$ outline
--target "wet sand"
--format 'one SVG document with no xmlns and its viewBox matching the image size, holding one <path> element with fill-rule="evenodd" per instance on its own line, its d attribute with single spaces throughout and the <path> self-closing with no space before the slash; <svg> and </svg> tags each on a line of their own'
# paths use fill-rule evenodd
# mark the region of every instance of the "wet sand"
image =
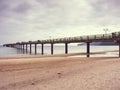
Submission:
<svg viewBox="0 0 120 90">
<path fill-rule="evenodd" d="M 120 90 L 120 58 L 115 57 L 111 58 L 107 57 L 100 58 L 100 57 L 91 58 L 75 57 L 68 57 L 76 54 L 62 55 L 63 54 L 59 55 L 48 55 L 40 56 L 42 55 L 33 56 L 35 55 L 29 56 L 24 56 L 4 57 L 0 57 L 0 90 Z"/>
</svg>

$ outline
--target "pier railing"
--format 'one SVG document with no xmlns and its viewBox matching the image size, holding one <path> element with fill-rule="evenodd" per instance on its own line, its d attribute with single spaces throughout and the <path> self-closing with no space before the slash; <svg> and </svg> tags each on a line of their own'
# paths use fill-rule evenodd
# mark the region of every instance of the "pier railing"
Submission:
<svg viewBox="0 0 120 90">
<path fill-rule="evenodd" d="M 103 34 L 93 35 L 83 36 L 69 37 L 54 39 L 49 39 L 45 40 L 31 41 L 27 42 L 29 43 L 33 43 L 31 44 L 37 43 L 41 44 L 44 43 L 42 44 L 56 43 L 67 43 L 65 42 L 70 43 L 83 42 L 90 42 L 88 41 L 93 42 L 95 42 L 106 41 L 104 42 L 109 41 L 117 40 L 118 38 L 117 34 L 116 37 L 115 36 L 114 38 L 112 33 L 110 34 Z"/>
</svg>

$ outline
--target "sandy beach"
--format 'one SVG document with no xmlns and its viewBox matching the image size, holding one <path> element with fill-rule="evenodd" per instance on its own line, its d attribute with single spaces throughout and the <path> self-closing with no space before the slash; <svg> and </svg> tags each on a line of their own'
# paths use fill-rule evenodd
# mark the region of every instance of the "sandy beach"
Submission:
<svg viewBox="0 0 120 90">
<path fill-rule="evenodd" d="M 75 54 L 61 55 L 63 54 L 59 55 L 43 55 L 45 56 L 38 55 L 34 56 L 34 55 L 28 56 L 24 56 L 4 57 L 0 57 L 0 90 L 120 90 L 120 58 L 114 57 L 94 57 L 90 58 L 80 57 L 69 57 Z"/>
</svg>

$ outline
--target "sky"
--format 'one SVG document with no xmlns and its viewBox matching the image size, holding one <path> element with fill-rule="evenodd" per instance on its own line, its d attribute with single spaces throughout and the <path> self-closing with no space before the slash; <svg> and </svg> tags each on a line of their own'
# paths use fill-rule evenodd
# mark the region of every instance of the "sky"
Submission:
<svg viewBox="0 0 120 90">
<path fill-rule="evenodd" d="M 42 40 L 52 38 L 50 39 L 56 38 L 69 37 L 96 34 L 106 33 L 103 30 L 108 28 L 108 33 L 119 31 L 120 31 L 120 0 L 0 0 L 0 44 L 10 43 L 21 42 L 21 41 Z"/>
</svg>

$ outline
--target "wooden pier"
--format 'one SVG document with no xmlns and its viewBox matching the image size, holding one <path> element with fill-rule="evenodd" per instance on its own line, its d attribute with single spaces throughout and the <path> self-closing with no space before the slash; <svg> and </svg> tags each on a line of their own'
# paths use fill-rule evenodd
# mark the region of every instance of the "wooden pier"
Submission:
<svg viewBox="0 0 120 90">
<path fill-rule="evenodd" d="M 43 56 L 44 52 L 44 48 L 45 50 L 44 45 L 46 44 L 50 44 L 51 46 L 51 54 L 54 54 L 54 44 L 63 43 L 65 44 L 65 54 L 69 53 L 68 52 L 68 44 L 71 43 L 76 43 L 85 42 L 87 47 L 86 48 L 86 53 L 87 57 L 90 57 L 90 43 L 95 42 L 113 42 L 118 44 L 119 48 L 119 58 L 120 56 L 120 32 L 113 32 L 115 33 L 105 34 L 92 35 L 82 36 L 71 37 L 61 38 L 55 39 L 39 40 L 35 41 L 21 42 L 6 44 L 2 45 L 8 47 L 18 48 L 24 51 L 26 50 L 27 53 L 28 51 L 28 44 L 30 48 L 29 49 L 30 54 L 32 54 L 32 45 L 34 45 L 35 49 L 35 54 L 37 54 L 37 45 L 40 44 L 41 44 L 41 53 Z"/>
</svg>

